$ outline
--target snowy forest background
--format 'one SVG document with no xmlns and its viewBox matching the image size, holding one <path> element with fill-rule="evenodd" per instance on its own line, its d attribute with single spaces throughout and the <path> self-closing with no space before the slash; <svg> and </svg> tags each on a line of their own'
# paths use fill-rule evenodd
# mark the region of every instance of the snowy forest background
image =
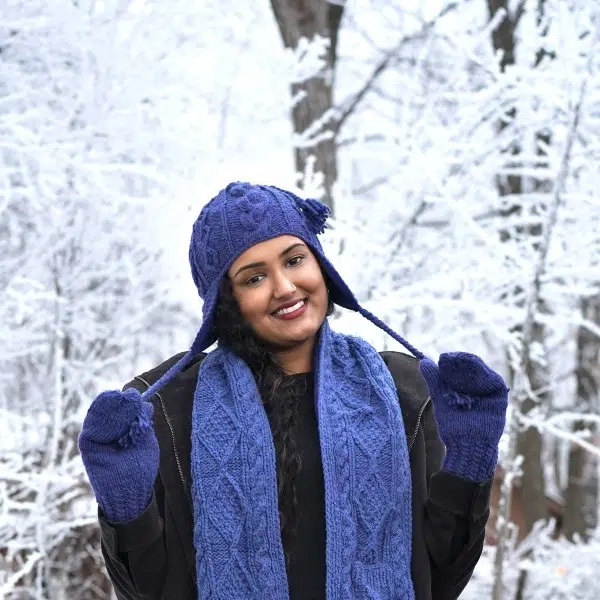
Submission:
<svg viewBox="0 0 600 600">
<path fill-rule="evenodd" d="M 280 0 L 245 2 L 206 0 L 1 0 L 0 19 L 0 599 L 103 600 L 112 596 L 99 552 L 96 511 L 75 442 L 88 405 L 98 390 L 121 385 L 136 373 L 189 345 L 202 315 L 187 267 L 187 243 L 192 222 L 205 202 L 232 179 L 271 183 L 324 199 L 335 211 L 325 248 L 363 304 L 431 355 L 460 348 L 480 353 L 511 381 L 511 413 L 503 442 L 487 548 L 463 599 L 600 599 L 600 428 L 600 5 L 597 0 Z M 364 336 L 379 349 L 397 346 L 359 316 L 339 314 L 334 328 Z"/>
</svg>

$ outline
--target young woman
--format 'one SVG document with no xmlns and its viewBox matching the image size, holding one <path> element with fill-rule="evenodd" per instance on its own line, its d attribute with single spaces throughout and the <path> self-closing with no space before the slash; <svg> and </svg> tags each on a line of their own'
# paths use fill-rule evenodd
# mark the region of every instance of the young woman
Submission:
<svg viewBox="0 0 600 600">
<path fill-rule="evenodd" d="M 193 227 L 189 254 L 193 278 L 203 302 L 203 322 L 190 350 L 137 377 L 121 391 L 103 392 L 92 402 L 78 444 L 98 504 L 103 554 L 118 600 L 149 599 L 188 600 L 448 600 L 457 598 L 467 583 L 482 550 L 498 444 L 504 426 L 508 391 L 501 377 L 471 353 L 444 353 L 436 364 L 361 306 L 324 254 L 316 235 L 324 231 L 327 207 L 274 187 L 233 183 L 207 204 Z M 333 332 L 327 323 L 334 304 L 357 311 L 403 344 L 416 358 L 393 352 L 378 353 L 362 339 Z M 203 352 L 217 340 L 219 347 L 207 354 Z"/>
</svg>

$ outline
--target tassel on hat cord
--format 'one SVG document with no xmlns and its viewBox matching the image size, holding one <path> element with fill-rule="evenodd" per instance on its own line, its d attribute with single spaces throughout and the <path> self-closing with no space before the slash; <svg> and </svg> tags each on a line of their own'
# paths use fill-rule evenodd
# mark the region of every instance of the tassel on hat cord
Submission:
<svg viewBox="0 0 600 600">
<path fill-rule="evenodd" d="M 469 410 L 473 407 L 474 399 L 471 395 L 462 394 L 451 389 L 444 397 L 447 402 L 449 406 L 454 406 L 461 409 L 465 410 Z"/>
<path fill-rule="evenodd" d="M 138 442 L 144 435 L 148 431 L 152 429 L 152 424 L 151 422 L 142 411 L 134 420 L 126 434 L 121 437 L 118 441 L 118 444 L 125 449 L 135 447 Z"/>
</svg>

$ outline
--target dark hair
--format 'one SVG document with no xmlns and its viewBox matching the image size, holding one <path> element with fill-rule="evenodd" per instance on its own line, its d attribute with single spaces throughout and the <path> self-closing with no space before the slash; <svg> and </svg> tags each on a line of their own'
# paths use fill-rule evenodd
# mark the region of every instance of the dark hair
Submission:
<svg viewBox="0 0 600 600">
<path fill-rule="evenodd" d="M 253 374 L 271 426 L 276 455 L 280 525 L 282 538 L 295 535 L 297 516 L 296 478 L 301 466 L 301 457 L 298 449 L 296 435 L 297 431 L 299 392 L 286 377 L 286 373 L 277 362 L 271 347 L 254 333 L 251 327 L 243 317 L 233 293 L 230 281 L 226 276 L 221 283 L 219 298 L 215 312 L 214 328 L 220 345 L 229 349 L 246 362 Z M 332 315 L 334 306 L 330 299 L 326 316 Z"/>
</svg>

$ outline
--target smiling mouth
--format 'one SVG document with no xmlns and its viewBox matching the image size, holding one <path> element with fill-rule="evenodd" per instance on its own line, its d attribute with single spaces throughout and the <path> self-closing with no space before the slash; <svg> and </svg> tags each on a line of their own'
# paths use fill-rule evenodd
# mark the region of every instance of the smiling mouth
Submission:
<svg viewBox="0 0 600 600">
<path fill-rule="evenodd" d="M 305 298 L 297 302 L 293 305 L 289 307 L 283 308 L 271 314 L 276 317 L 279 318 L 289 318 L 294 316 L 302 311 L 305 307 L 307 302 Z"/>
</svg>

